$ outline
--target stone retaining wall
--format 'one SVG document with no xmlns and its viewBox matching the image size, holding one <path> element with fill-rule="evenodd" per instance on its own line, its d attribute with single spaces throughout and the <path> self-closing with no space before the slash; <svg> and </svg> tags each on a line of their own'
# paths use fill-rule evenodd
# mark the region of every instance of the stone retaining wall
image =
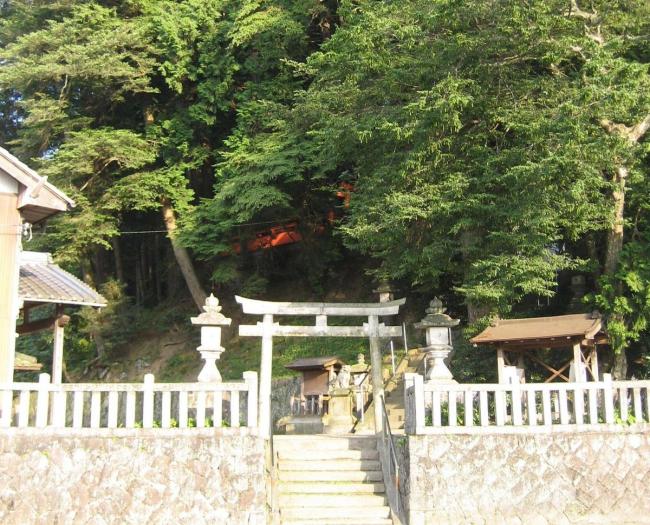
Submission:
<svg viewBox="0 0 650 525">
<path fill-rule="evenodd" d="M 264 441 L 246 429 L 220 429 L 154 430 L 133 429 L 93 430 L 8 429 L 0 431 L 0 523 L 8 525 L 84 523 L 93 525 L 152 524 L 162 525 L 193 524 L 265 525 L 266 521 Z"/>
<path fill-rule="evenodd" d="M 599 431 L 560 433 L 495 434 L 489 435 L 432 435 L 410 436 L 405 453 L 409 463 L 410 477 L 408 481 L 410 525 L 437 524 L 524 524 L 528 525 L 584 523 L 621 524 L 650 524 L 650 428 L 646 425 Z"/>
</svg>

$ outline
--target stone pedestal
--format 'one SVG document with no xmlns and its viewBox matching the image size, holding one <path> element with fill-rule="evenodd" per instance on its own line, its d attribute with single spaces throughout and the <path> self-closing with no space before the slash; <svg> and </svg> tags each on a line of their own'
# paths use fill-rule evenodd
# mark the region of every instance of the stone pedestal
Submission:
<svg viewBox="0 0 650 525">
<path fill-rule="evenodd" d="M 452 374 L 445 364 L 445 360 L 448 356 L 452 347 L 444 346 L 438 347 L 430 347 L 426 349 L 427 371 L 425 377 L 425 382 L 446 383 L 458 383 L 453 378 Z"/>
<path fill-rule="evenodd" d="M 353 396 L 352 389 L 347 388 L 336 389 L 331 392 L 328 407 L 328 414 L 325 421 L 324 433 L 329 434 L 345 434 L 351 432 L 355 423 L 355 419 L 352 414 L 353 408 Z"/>
</svg>

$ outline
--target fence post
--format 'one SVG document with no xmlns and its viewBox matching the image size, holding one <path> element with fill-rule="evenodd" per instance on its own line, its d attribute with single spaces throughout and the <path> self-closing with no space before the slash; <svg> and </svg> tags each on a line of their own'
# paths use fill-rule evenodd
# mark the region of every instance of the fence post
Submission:
<svg viewBox="0 0 650 525">
<path fill-rule="evenodd" d="M 42 428 L 47 426 L 49 403 L 49 395 L 50 375 L 46 373 L 41 373 L 39 377 L 37 400 L 36 421 L 36 427 Z"/>
<path fill-rule="evenodd" d="M 415 415 L 415 433 L 417 434 L 425 425 L 425 408 L 424 385 L 423 376 L 418 374 L 413 377 L 414 383 L 414 393 Z"/>
<path fill-rule="evenodd" d="M 253 371 L 247 371 L 242 374 L 247 387 L 247 426 L 254 429 L 257 425 L 257 418 L 258 398 L 257 400 L 258 378 L 257 373 Z"/>
<path fill-rule="evenodd" d="M 11 426 L 13 417 L 13 390 L 5 390 L 0 392 L 0 394 L 2 397 L 2 401 L 1 410 L 2 416 L 0 420 L 0 427 L 7 428 Z"/>
<path fill-rule="evenodd" d="M 604 392 L 605 416 L 605 420 L 607 424 L 614 424 L 614 402 L 613 395 L 612 374 L 603 374 Z"/>
<path fill-rule="evenodd" d="M 143 388 L 143 417 L 142 424 L 143 428 L 153 428 L 153 408 L 154 394 L 153 390 L 154 382 L 154 374 L 145 374 Z"/>
<path fill-rule="evenodd" d="M 414 377 L 418 374 L 412 373 L 404 373 L 404 389 L 405 411 L 405 433 L 410 434 L 415 434 L 415 420 L 414 389 Z"/>
</svg>

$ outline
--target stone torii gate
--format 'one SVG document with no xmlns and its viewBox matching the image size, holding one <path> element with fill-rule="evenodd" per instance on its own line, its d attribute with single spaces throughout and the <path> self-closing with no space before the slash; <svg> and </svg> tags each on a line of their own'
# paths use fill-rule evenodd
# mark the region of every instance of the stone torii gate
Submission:
<svg viewBox="0 0 650 525">
<path fill-rule="evenodd" d="M 383 394 L 382 362 L 379 338 L 402 337 L 402 326 L 386 326 L 378 321 L 381 316 L 389 316 L 397 314 L 401 305 L 405 304 L 405 299 L 379 303 L 334 303 L 274 302 L 255 300 L 237 296 L 236 301 L 241 304 L 244 313 L 262 315 L 264 320 L 253 325 L 239 325 L 239 336 L 262 337 L 262 346 L 259 391 L 259 430 L 264 438 L 268 438 L 270 434 L 271 413 L 270 406 L 273 340 L 273 336 L 294 337 L 369 337 L 372 373 L 371 377 L 373 391 L 376 431 L 381 433 L 383 416 L 379 399 Z M 315 316 L 315 326 L 284 326 L 274 321 L 274 315 L 307 316 Z M 328 326 L 327 316 L 367 317 L 368 321 L 360 326 Z"/>
</svg>

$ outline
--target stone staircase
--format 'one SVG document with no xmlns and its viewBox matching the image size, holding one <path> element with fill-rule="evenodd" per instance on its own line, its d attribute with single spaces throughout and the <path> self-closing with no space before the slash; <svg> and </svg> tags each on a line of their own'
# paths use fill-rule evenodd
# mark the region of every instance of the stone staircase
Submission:
<svg viewBox="0 0 650 525">
<path fill-rule="evenodd" d="M 423 363 L 423 354 L 417 349 L 413 349 L 398 363 L 395 373 L 385 384 L 385 389 L 386 409 L 391 429 L 392 435 L 399 435 L 404 433 L 405 419 L 404 378 L 404 373 L 414 373 L 422 371 Z M 374 429 L 374 408 L 373 402 L 369 406 L 365 413 L 365 420 L 363 425 L 359 425 L 356 431 L 361 433 L 370 430 Z"/>
<path fill-rule="evenodd" d="M 391 513 L 387 501 L 375 436 L 328 436 L 320 435 L 294 436 L 274 436 L 273 441 L 277 470 L 277 493 L 276 502 L 279 512 L 279 524 L 286 525 L 392 525 Z"/>
</svg>

